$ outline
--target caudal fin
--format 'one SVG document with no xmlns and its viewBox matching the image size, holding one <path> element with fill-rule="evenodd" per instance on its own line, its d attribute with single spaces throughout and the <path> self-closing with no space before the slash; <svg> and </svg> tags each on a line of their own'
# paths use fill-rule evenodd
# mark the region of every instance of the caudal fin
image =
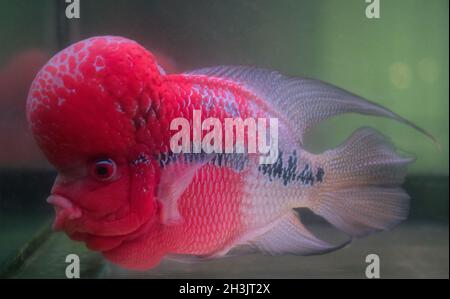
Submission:
<svg viewBox="0 0 450 299">
<path fill-rule="evenodd" d="M 399 156 L 392 145 L 384 137 L 374 130 L 369 128 L 363 128 L 358 130 L 342 145 L 335 149 L 324 152 L 318 157 L 324 165 L 326 176 L 317 194 L 311 198 L 310 205 L 311 210 L 325 219 L 339 229 L 354 237 L 361 237 L 375 231 L 390 229 L 406 218 L 409 210 L 409 196 L 400 186 L 404 181 L 407 166 L 413 159 Z"/>
</svg>

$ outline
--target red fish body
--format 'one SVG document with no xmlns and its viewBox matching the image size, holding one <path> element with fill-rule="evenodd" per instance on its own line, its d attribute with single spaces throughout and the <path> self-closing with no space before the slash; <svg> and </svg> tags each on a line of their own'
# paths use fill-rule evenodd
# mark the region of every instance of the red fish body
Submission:
<svg viewBox="0 0 450 299">
<path fill-rule="evenodd" d="M 306 207 L 352 237 L 359 237 L 378 230 L 389 229 L 407 217 L 409 197 L 400 187 L 410 159 L 398 156 L 392 147 L 375 130 L 359 129 L 341 146 L 318 155 L 306 152 L 302 147 L 302 136 L 307 129 L 324 119 L 340 113 L 353 112 L 392 118 L 426 132 L 388 110 L 328 84 L 309 79 L 287 77 L 276 72 L 250 67 L 217 67 L 176 75 L 166 75 L 151 53 L 133 41 L 124 38 L 107 36 L 92 38 L 75 44 L 55 55 L 37 75 L 31 87 L 27 103 L 28 119 L 35 138 L 48 159 L 59 171 L 48 201 L 56 208 L 55 229 L 63 230 L 74 240 L 84 241 L 89 248 L 102 252 L 106 258 L 127 268 L 146 269 L 153 267 L 165 256 L 185 260 L 209 259 L 258 252 L 269 254 L 318 254 L 341 248 L 344 244 L 334 246 L 318 239 L 303 226 L 293 208 Z M 176 119 L 183 118 L 193 123 L 194 111 L 201 111 L 203 119 L 214 118 L 223 123 L 226 118 L 277 118 L 279 122 L 279 155 L 273 164 L 259 164 L 258 155 L 250 153 L 174 153 L 169 145 L 174 133 L 170 124 Z"/>
</svg>

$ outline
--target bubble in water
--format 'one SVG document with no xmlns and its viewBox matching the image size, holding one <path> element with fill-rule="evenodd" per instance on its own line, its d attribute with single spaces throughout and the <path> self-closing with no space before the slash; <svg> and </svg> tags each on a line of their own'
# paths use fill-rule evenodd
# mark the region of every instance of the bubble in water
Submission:
<svg viewBox="0 0 450 299">
<path fill-rule="evenodd" d="M 389 77 L 392 84 L 395 88 L 400 89 L 407 89 L 411 85 L 412 77 L 412 73 L 410 68 L 408 64 L 400 62 L 394 62 L 389 68 Z"/>
</svg>

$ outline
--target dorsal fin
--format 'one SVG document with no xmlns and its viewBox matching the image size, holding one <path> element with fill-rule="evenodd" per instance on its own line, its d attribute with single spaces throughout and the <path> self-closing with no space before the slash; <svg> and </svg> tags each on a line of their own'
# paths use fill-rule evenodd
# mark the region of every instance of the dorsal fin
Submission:
<svg viewBox="0 0 450 299">
<path fill-rule="evenodd" d="M 217 66 L 188 72 L 189 75 L 203 75 L 230 80 L 242 85 L 270 104 L 284 114 L 295 127 L 295 133 L 302 145 L 304 133 L 318 123 L 333 116 L 345 113 L 356 113 L 368 115 L 386 117 L 398 121 L 411 127 L 432 139 L 434 143 L 439 144 L 433 135 L 408 120 L 381 106 L 335 86 L 313 79 L 286 76 L 276 71 L 248 66 Z"/>
</svg>

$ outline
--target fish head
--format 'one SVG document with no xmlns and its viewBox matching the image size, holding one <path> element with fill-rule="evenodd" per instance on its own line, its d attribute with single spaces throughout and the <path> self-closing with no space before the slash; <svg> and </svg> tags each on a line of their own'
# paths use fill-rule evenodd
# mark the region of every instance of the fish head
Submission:
<svg viewBox="0 0 450 299">
<path fill-rule="evenodd" d="M 155 117 L 158 113 L 159 102 L 155 101 L 163 74 L 152 54 L 135 42 L 125 38 L 105 36 L 91 38 L 74 44 L 55 55 L 39 72 L 33 82 L 27 100 L 27 118 L 32 132 L 39 146 L 49 161 L 57 170 L 58 174 L 47 201 L 55 207 L 56 214 L 53 229 L 65 231 L 72 239 L 84 241 L 90 249 L 104 251 L 116 247 L 154 221 L 158 210 L 158 205 L 154 197 L 159 169 L 155 154 L 160 150 L 154 146 L 163 142 L 151 133 L 161 129 L 155 127 L 159 122 Z"/>
</svg>

